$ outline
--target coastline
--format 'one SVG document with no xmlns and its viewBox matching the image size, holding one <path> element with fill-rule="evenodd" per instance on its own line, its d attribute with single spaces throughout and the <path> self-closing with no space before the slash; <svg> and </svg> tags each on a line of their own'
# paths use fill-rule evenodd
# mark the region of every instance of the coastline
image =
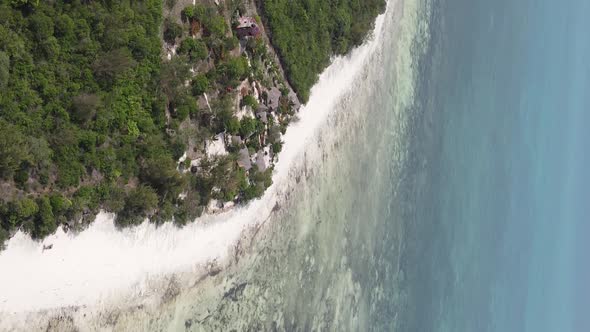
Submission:
<svg viewBox="0 0 590 332">
<path fill-rule="evenodd" d="M 24 312 L 48 309 L 58 307 L 92 306 L 98 303 L 107 303 L 109 298 L 121 298 L 121 294 L 113 295 L 116 291 L 132 288 L 131 292 L 141 299 L 143 290 L 149 279 L 183 271 L 211 271 L 211 266 L 224 266 L 231 263 L 233 258 L 231 254 L 238 242 L 262 224 L 273 212 L 283 199 L 288 199 L 290 189 L 297 184 L 296 177 L 306 175 L 307 165 L 321 155 L 321 146 L 313 139 L 325 123 L 335 104 L 357 78 L 363 63 L 379 45 L 379 37 L 383 24 L 383 14 L 378 18 L 373 39 L 353 51 L 351 55 L 334 59 L 312 90 L 310 101 L 301 109 L 299 122 L 290 125 L 284 137 L 285 145 L 273 176 L 274 184 L 269 188 L 261 199 L 251 202 L 248 206 L 213 216 L 205 216 L 181 229 L 169 224 L 158 227 L 146 223 L 121 232 L 115 231 L 111 216 L 102 213 L 104 220 L 98 221 L 76 236 L 60 231 L 49 238 L 54 246 L 51 251 L 42 252 L 43 243 L 37 243 L 20 235 L 10 240 L 6 250 L 0 254 L 0 266 L 19 260 L 39 263 L 0 277 L 0 287 L 8 287 L 16 280 L 29 286 L 26 290 L 13 287 L 0 291 L 8 297 L 0 302 L 0 311 Z M 31 303 L 17 303 L 17 297 L 28 298 L 24 294 L 36 295 L 57 286 L 52 294 L 45 293 L 44 301 L 38 300 L 36 309 Z M 47 270 L 65 274 L 53 280 L 47 280 Z M 196 238 L 206 238 L 212 242 L 194 243 Z M 93 281 L 95 287 L 90 294 L 81 295 L 91 289 Z M 91 245 L 87 243 L 88 238 L 98 241 Z M 23 283 L 24 275 L 32 278 Z M 70 253 L 69 259 L 59 254 Z M 65 298 L 67 292 L 74 296 Z M 394 7 L 388 4 L 388 11 Z M 93 279 L 82 278 L 90 275 Z"/>
</svg>

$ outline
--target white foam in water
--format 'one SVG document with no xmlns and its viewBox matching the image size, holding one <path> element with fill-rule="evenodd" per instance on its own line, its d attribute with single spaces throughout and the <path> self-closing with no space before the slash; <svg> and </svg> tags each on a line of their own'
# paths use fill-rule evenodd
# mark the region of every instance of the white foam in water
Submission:
<svg viewBox="0 0 590 332">
<path fill-rule="evenodd" d="M 69 306 L 96 305 L 103 303 L 114 296 L 124 296 L 128 291 L 142 292 L 141 287 L 148 278 L 199 268 L 214 260 L 221 261 L 227 258 L 244 230 L 258 224 L 269 216 L 277 201 L 294 181 L 289 173 L 301 164 L 301 160 L 317 147 L 316 136 L 340 97 L 351 88 L 370 55 L 380 46 L 384 15 L 377 19 L 375 37 L 345 58 L 336 58 L 320 77 L 319 82 L 312 88 L 310 101 L 299 113 L 300 120 L 289 127 L 284 138 L 285 143 L 273 177 L 274 183 L 260 200 L 254 201 L 245 207 L 214 216 L 202 216 L 196 222 L 180 229 L 169 223 L 158 228 L 146 222 L 139 226 L 121 231 L 117 230 L 113 223 L 113 215 L 101 213 L 90 227 L 77 235 L 65 233 L 61 229 L 40 243 L 20 232 L 7 243 L 7 248 L 0 253 L 0 312 L 17 313 Z M 51 249 L 43 251 L 43 244 L 53 244 Z M 388 10 L 393 9 L 390 2 Z"/>
</svg>

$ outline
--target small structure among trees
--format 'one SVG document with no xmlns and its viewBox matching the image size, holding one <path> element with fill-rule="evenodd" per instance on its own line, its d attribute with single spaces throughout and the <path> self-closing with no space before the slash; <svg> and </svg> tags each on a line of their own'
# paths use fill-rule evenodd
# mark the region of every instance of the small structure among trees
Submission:
<svg viewBox="0 0 590 332">
<path fill-rule="evenodd" d="M 238 20 L 238 25 L 236 28 L 236 33 L 238 38 L 242 39 L 248 37 L 257 37 L 261 34 L 260 28 L 258 24 L 254 18 L 242 16 Z"/>
</svg>

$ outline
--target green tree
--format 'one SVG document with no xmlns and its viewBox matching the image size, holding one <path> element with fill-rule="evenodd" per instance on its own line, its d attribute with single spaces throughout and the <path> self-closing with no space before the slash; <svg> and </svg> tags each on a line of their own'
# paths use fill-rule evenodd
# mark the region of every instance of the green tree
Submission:
<svg viewBox="0 0 590 332">
<path fill-rule="evenodd" d="M 42 12 L 38 12 L 32 16 L 30 20 L 30 28 L 34 35 L 37 41 L 40 42 L 48 38 L 53 35 L 54 31 L 54 25 L 53 20 Z"/>
<path fill-rule="evenodd" d="M 279 141 L 277 142 L 275 142 L 271 145 L 273 153 L 277 154 L 281 152 L 282 150 L 283 143 Z"/>
<path fill-rule="evenodd" d="M 254 96 L 250 95 L 246 95 L 242 100 L 242 105 L 245 106 L 250 106 L 255 112 L 258 108 L 258 102 Z"/>
<path fill-rule="evenodd" d="M 180 56 L 176 57 L 173 57 L 171 61 L 163 62 L 160 74 L 160 86 L 163 92 L 168 98 L 172 100 L 183 94 L 185 89 L 184 84 L 189 78 L 191 74 L 187 62 L 187 58 Z"/>
<path fill-rule="evenodd" d="M 193 61 L 206 59 L 208 55 L 208 50 L 206 44 L 201 40 L 194 39 L 190 37 L 183 39 L 179 47 L 178 53 L 186 55 Z"/>
<path fill-rule="evenodd" d="M 241 136 L 244 138 L 248 138 L 256 129 L 256 120 L 253 118 L 249 117 L 245 117 L 241 119 L 240 123 L 240 127 L 239 131 Z"/>
<path fill-rule="evenodd" d="M 19 168 L 15 173 L 13 177 L 14 180 L 18 187 L 22 189 L 27 190 L 27 182 L 29 179 L 30 166 L 28 162 L 22 162 Z"/>
<path fill-rule="evenodd" d="M 66 14 L 62 14 L 55 22 L 55 36 L 68 42 L 73 42 L 75 37 L 75 23 L 70 16 Z"/>
<path fill-rule="evenodd" d="M 0 51 L 0 89 L 4 89 L 8 84 L 10 75 L 10 59 L 7 53 Z"/>
<path fill-rule="evenodd" d="M 118 213 L 124 209 L 125 203 L 125 193 L 123 189 L 119 187 L 114 184 L 103 184 L 101 187 L 101 195 L 104 200 L 104 208 L 108 211 L 114 213 Z"/>
<path fill-rule="evenodd" d="M 226 32 L 227 26 L 226 22 L 224 17 L 219 15 L 213 15 L 205 18 L 203 23 L 205 27 L 210 33 L 212 35 L 218 38 L 220 38 L 224 36 Z"/>
<path fill-rule="evenodd" d="M 302 100 L 306 101 L 309 96 L 309 90 L 316 81 L 319 74 L 330 62 L 330 57 L 335 54 L 345 54 L 355 46 L 360 44 L 371 29 L 376 16 L 385 9 L 386 0 L 351 0 L 329 1 L 307 0 L 273 0 L 261 2 L 262 11 L 272 32 L 271 37 L 285 68 L 289 81 Z M 305 33 L 301 33 L 301 27 L 304 27 Z"/>
<path fill-rule="evenodd" d="M 37 203 L 33 200 L 26 197 L 16 201 L 9 202 L 8 207 L 8 221 L 11 227 L 15 227 L 21 224 L 25 221 L 31 218 L 36 215 L 39 210 Z"/>
<path fill-rule="evenodd" d="M 92 65 L 95 74 L 98 79 L 103 81 L 110 85 L 112 83 L 116 76 L 135 66 L 136 64 L 131 55 L 128 49 L 120 48 L 109 52 L 108 52 L 99 57 Z"/>
<path fill-rule="evenodd" d="M 233 116 L 232 117 L 228 119 L 225 123 L 226 130 L 231 134 L 234 135 L 238 134 L 240 131 L 241 126 L 240 122 L 237 117 Z"/>
<path fill-rule="evenodd" d="M 101 106 L 101 100 L 98 95 L 94 94 L 83 93 L 73 98 L 72 105 L 73 110 L 72 114 L 72 118 L 81 124 L 85 123 L 94 118 L 96 114 L 97 109 Z"/>
<path fill-rule="evenodd" d="M 18 217 L 22 219 L 26 219 L 33 216 L 34 215 L 38 212 L 38 207 L 37 203 L 33 200 L 29 198 L 22 198 L 15 206 L 15 210 Z"/>
<path fill-rule="evenodd" d="M 4 120 L 0 119 L 0 144 L 0 178 L 9 179 L 18 168 L 22 161 L 29 158 L 29 152 L 25 137 L 17 127 L 8 123 Z"/>
<path fill-rule="evenodd" d="M 177 98 L 180 99 L 174 104 L 173 115 L 176 119 L 181 122 L 185 120 L 190 114 L 195 114 L 198 112 L 196 100 L 190 95 L 185 95 L 181 98 Z"/>
<path fill-rule="evenodd" d="M 57 228 L 53 211 L 49 198 L 44 196 L 38 199 L 38 203 L 39 209 L 35 222 L 35 226 L 34 237 L 38 238 L 42 238 L 53 233 Z"/>
<path fill-rule="evenodd" d="M 145 182 L 155 189 L 156 189 L 160 196 L 166 196 L 177 197 L 178 195 L 183 189 L 185 183 L 183 177 L 176 169 L 176 164 L 169 155 L 157 155 L 146 160 L 144 165 L 142 168 L 140 178 Z"/>
<path fill-rule="evenodd" d="M 9 238 L 9 232 L 0 225 L 0 250 L 4 249 L 6 240 Z"/>
<path fill-rule="evenodd" d="M 193 20 L 191 19 L 195 18 L 195 6 L 190 5 L 186 7 L 181 11 L 181 16 L 183 20 L 187 21 L 188 20 Z"/>
<path fill-rule="evenodd" d="M 209 81 L 206 75 L 200 74 L 193 79 L 192 84 L 192 89 L 193 95 L 198 96 L 199 96 L 206 92 L 209 88 Z"/>
<path fill-rule="evenodd" d="M 224 40 L 224 46 L 225 50 L 231 51 L 239 46 L 239 41 L 237 37 L 233 36 L 229 37 L 226 37 Z"/>
<path fill-rule="evenodd" d="M 158 203 L 158 196 L 154 190 L 147 186 L 139 186 L 130 193 L 125 200 L 125 204 L 123 209 L 117 216 L 116 223 L 121 227 L 136 225 L 141 224 L 145 218 L 149 217 L 156 210 Z"/>
<path fill-rule="evenodd" d="M 15 7 L 18 7 L 26 5 L 34 6 L 38 6 L 39 4 L 39 0 L 10 0 L 11 5 Z"/>
<path fill-rule="evenodd" d="M 232 58 L 228 60 L 220 66 L 220 71 L 225 75 L 226 79 L 231 80 L 241 80 L 245 79 L 248 72 L 248 65 L 246 57 L 238 57 L 236 58 Z"/>
<path fill-rule="evenodd" d="M 182 35 L 182 27 L 178 24 L 169 19 L 166 19 L 164 23 L 164 29 L 163 36 L 165 41 L 170 44 L 174 44 L 177 38 L 180 38 Z"/>
<path fill-rule="evenodd" d="M 44 137 L 28 137 L 28 143 L 27 143 L 30 152 L 31 162 L 34 168 L 36 168 L 37 173 L 41 176 L 46 176 L 46 173 L 51 165 L 51 160 L 53 155 L 53 151 L 51 150 L 47 141 Z"/>
<path fill-rule="evenodd" d="M 61 51 L 60 46 L 58 41 L 55 37 L 51 36 L 47 38 L 40 42 L 40 47 L 43 53 L 43 56 L 47 59 L 52 60 L 58 57 Z"/>
<path fill-rule="evenodd" d="M 59 215 L 64 214 L 71 208 L 72 204 L 70 200 L 58 193 L 53 193 L 49 198 L 53 213 Z"/>
</svg>

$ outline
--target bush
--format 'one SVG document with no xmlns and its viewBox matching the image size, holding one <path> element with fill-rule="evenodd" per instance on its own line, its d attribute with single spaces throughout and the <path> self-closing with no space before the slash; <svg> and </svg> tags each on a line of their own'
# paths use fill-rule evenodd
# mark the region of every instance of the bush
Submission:
<svg viewBox="0 0 590 332">
<path fill-rule="evenodd" d="M 60 194 L 56 193 L 53 193 L 49 198 L 50 203 L 52 207 L 52 211 L 57 215 L 61 215 L 66 213 L 71 207 L 72 206 L 72 202 L 71 201 Z"/>
<path fill-rule="evenodd" d="M 35 221 L 35 228 L 33 236 L 36 238 L 42 238 L 55 232 L 57 228 L 53 211 L 50 201 L 48 197 L 41 197 L 38 201 L 39 210 L 37 217 Z"/>
<path fill-rule="evenodd" d="M 174 223 L 179 226 L 184 226 L 199 216 L 200 216 L 202 209 L 199 205 L 194 203 L 186 200 L 179 202 L 176 210 L 174 214 Z"/>
<path fill-rule="evenodd" d="M 238 57 L 236 58 L 232 58 L 228 60 L 224 63 L 219 66 L 219 69 L 228 81 L 237 80 L 242 80 L 246 78 L 248 73 L 248 65 L 246 57 Z"/>
<path fill-rule="evenodd" d="M 237 117 L 233 116 L 232 117 L 228 119 L 225 123 L 225 127 L 228 132 L 233 135 L 239 134 L 241 126 L 240 122 Z"/>
<path fill-rule="evenodd" d="M 158 205 L 158 196 L 154 190 L 147 186 L 139 186 L 129 194 L 125 200 L 125 204 L 122 211 L 117 215 L 116 222 L 118 226 L 123 227 L 141 224 L 145 218 L 152 214 Z"/>
<path fill-rule="evenodd" d="M 226 37 L 224 40 L 224 48 L 229 51 L 234 49 L 239 46 L 239 41 L 236 36 L 232 36 L 230 37 Z"/>
<path fill-rule="evenodd" d="M 73 110 L 72 114 L 72 118 L 81 123 L 85 123 L 90 120 L 94 117 L 98 108 L 101 104 L 100 97 L 95 94 L 90 94 L 84 93 L 73 98 L 72 104 Z"/>
<path fill-rule="evenodd" d="M 261 197 L 264 192 L 272 183 L 272 169 L 270 168 L 263 172 L 258 171 L 256 167 L 250 170 L 250 184 L 243 192 L 243 199 L 247 201 L 252 199 Z"/>
<path fill-rule="evenodd" d="M 309 90 L 316 81 L 319 74 L 328 64 L 333 54 L 345 54 L 355 46 L 360 44 L 367 33 L 372 27 L 375 17 L 385 9 L 385 0 L 345 0 L 336 2 L 315 0 L 274 0 L 261 2 L 264 15 L 272 31 L 272 41 L 284 63 L 286 72 L 293 87 L 303 101 L 307 100 L 309 96 Z M 305 33 L 301 33 L 299 27 L 305 27 Z"/>
<path fill-rule="evenodd" d="M 202 22 L 211 35 L 220 38 L 224 36 L 226 32 L 227 26 L 226 22 L 224 17 L 219 15 L 215 15 L 211 16 L 204 17 L 203 22 Z"/>
<path fill-rule="evenodd" d="M 241 102 L 242 106 L 249 106 L 251 107 L 253 111 L 255 111 L 257 110 L 259 105 L 258 102 L 254 96 L 250 95 L 246 95 L 242 100 Z"/>
<path fill-rule="evenodd" d="M 8 226 L 11 228 L 17 227 L 26 221 L 31 219 L 38 213 L 39 209 L 37 203 L 33 200 L 29 198 L 23 198 L 16 201 L 9 202 L 7 208 L 6 214 L 6 218 L 8 222 Z"/>
<path fill-rule="evenodd" d="M 119 48 L 102 54 L 97 60 L 93 62 L 92 67 L 96 77 L 106 87 L 111 87 L 117 77 L 136 65 L 129 50 L 123 48 Z"/>
<path fill-rule="evenodd" d="M 125 193 L 123 189 L 118 187 L 114 184 L 105 184 L 100 187 L 101 198 L 104 202 L 104 208 L 108 211 L 114 213 L 118 213 L 124 209 L 125 203 Z"/>
<path fill-rule="evenodd" d="M 273 153 L 277 154 L 281 152 L 282 151 L 283 143 L 281 142 L 276 142 L 271 145 Z"/>
<path fill-rule="evenodd" d="M 181 13 L 182 19 L 188 21 L 193 20 L 202 21 L 207 15 L 206 13 L 212 9 L 213 8 L 207 8 L 200 4 L 196 4 L 198 5 L 190 5 L 184 8 Z"/>
<path fill-rule="evenodd" d="M 202 74 L 199 74 L 193 79 L 192 84 L 192 89 L 193 95 L 198 96 L 202 95 L 204 93 L 208 90 L 210 85 L 207 76 Z"/>
<path fill-rule="evenodd" d="M 6 240 L 8 240 L 9 236 L 9 232 L 6 230 L 0 225 L 0 250 L 4 249 Z"/>
<path fill-rule="evenodd" d="M 174 44 L 176 40 L 176 38 L 180 38 L 182 35 L 182 27 L 178 24 L 168 19 L 164 21 L 164 31 L 163 36 L 165 41 L 170 44 Z"/>
<path fill-rule="evenodd" d="M 169 155 L 155 155 L 146 160 L 141 170 L 140 179 L 156 190 L 161 196 L 165 196 L 169 195 L 175 197 L 182 191 L 185 183 L 181 174 L 177 172 L 175 162 Z"/>
<path fill-rule="evenodd" d="M 194 18 L 194 6 L 191 5 L 186 7 L 181 11 L 181 16 L 184 21 L 190 20 Z"/>
<path fill-rule="evenodd" d="M 22 161 L 29 158 L 28 147 L 25 137 L 21 132 L 19 128 L 0 119 L 0 145 L 0 178 L 9 179 L 19 167 Z"/>
<path fill-rule="evenodd" d="M 206 44 L 202 40 L 198 40 L 188 37 L 182 41 L 177 53 L 186 55 L 193 61 L 206 59 L 208 55 L 208 50 Z"/>
<path fill-rule="evenodd" d="M 253 118 L 249 117 L 245 117 L 241 119 L 239 132 L 243 139 L 244 138 L 248 138 L 251 134 L 255 132 L 256 128 L 256 120 Z"/>
<path fill-rule="evenodd" d="M 176 104 L 173 110 L 172 109 L 174 118 L 181 122 L 185 120 L 189 115 L 197 113 L 197 103 L 195 99 L 189 95 L 185 95 L 187 96 L 183 96 L 181 100 L 179 100 L 177 106 Z"/>
</svg>

